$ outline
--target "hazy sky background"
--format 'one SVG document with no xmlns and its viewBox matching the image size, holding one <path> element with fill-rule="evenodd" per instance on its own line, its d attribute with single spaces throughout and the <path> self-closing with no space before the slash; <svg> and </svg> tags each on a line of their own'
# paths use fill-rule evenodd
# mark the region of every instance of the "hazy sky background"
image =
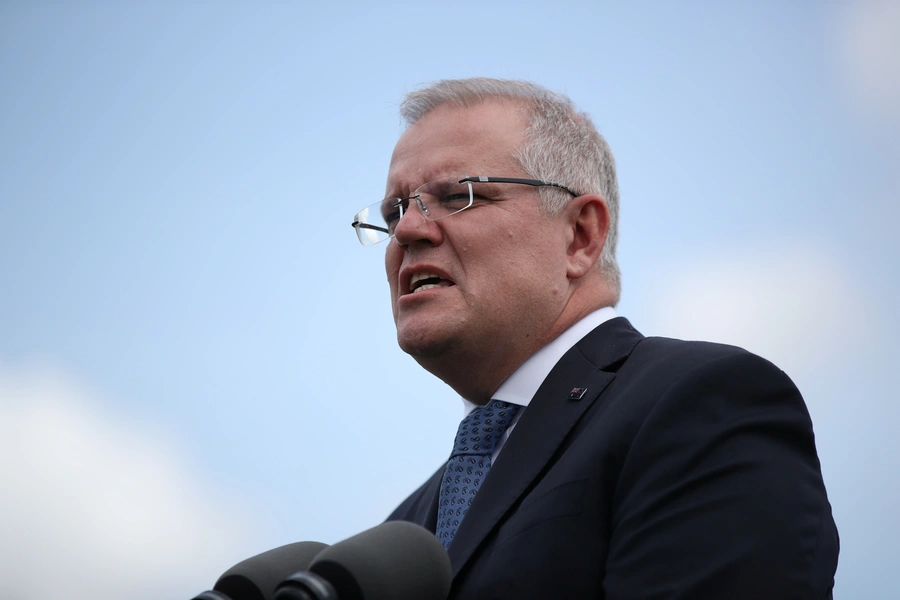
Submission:
<svg viewBox="0 0 900 600">
<path fill-rule="evenodd" d="M 591 115 L 618 157 L 622 203 L 619 253 L 625 287 L 618 311 L 644 333 L 737 343 L 770 358 L 791 375 L 807 399 L 842 544 L 836 598 L 896 599 L 900 493 L 897 385 L 900 288 L 900 1 L 819 2 L 516 2 L 392 3 L 34 2 L 0 0 L 0 532 L 0 600 L 50 600 L 58 590 L 91 600 L 185 598 L 207 588 L 233 562 L 298 539 L 335 542 L 378 523 L 447 458 L 461 413 L 458 397 L 396 348 L 381 246 L 362 248 L 349 225 L 355 211 L 382 198 L 390 153 L 401 129 L 396 109 L 404 93 L 437 79 L 481 75 L 532 80 L 564 93 Z M 389 438 L 402 438 L 402 469 L 386 469 Z"/>
</svg>

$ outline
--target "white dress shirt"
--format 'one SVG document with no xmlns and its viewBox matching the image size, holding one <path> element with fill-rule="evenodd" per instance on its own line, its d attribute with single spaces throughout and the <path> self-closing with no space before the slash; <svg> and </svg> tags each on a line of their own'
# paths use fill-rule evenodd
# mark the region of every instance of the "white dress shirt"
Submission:
<svg viewBox="0 0 900 600">
<path fill-rule="evenodd" d="M 529 358 L 509 377 L 503 382 L 498 390 L 493 394 L 492 399 L 500 400 L 526 408 L 544 380 L 563 355 L 591 331 L 604 322 L 617 316 L 613 307 L 603 307 L 585 316 Z M 493 463 L 524 411 L 520 410 L 512 424 L 495 447 L 492 457 Z M 463 419 L 479 406 L 463 398 L 464 411 Z"/>
</svg>

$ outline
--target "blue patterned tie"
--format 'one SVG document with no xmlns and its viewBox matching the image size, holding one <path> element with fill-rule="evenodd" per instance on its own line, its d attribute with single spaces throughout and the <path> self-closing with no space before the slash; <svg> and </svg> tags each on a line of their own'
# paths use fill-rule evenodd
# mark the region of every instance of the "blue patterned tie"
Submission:
<svg viewBox="0 0 900 600">
<path fill-rule="evenodd" d="M 436 535 L 443 545 L 448 548 L 462 520 L 469 508 L 491 465 L 491 457 L 496 445 L 510 425 L 521 407 L 498 400 L 493 400 L 485 406 L 478 407 L 461 421 L 455 441 L 453 451 L 446 467 L 440 490 Z"/>
</svg>

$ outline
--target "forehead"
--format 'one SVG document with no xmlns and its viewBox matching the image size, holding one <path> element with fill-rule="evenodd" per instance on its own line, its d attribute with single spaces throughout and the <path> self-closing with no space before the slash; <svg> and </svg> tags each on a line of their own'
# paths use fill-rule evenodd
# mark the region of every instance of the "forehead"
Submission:
<svg viewBox="0 0 900 600">
<path fill-rule="evenodd" d="M 393 151 L 388 180 L 388 189 L 420 184 L 443 175 L 454 174 L 510 176 L 518 173 L 510 170 L 518 167 L 513 155 L 524 141 L 527 124 L 527 111 L 521 103 L 505 102 L 489 102 L 466 108 L 441 106 L 428 113 L 404 132 Z"/>
</svg>

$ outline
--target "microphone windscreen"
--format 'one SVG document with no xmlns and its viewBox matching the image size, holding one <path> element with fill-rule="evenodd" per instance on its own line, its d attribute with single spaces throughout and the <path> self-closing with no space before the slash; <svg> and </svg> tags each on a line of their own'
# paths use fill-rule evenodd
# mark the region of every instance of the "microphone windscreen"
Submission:
<svg viewBox="0 0 900 600">
<path fill-rule="evenodd" d="M 329 546 L 319 542 L 298 542 L 276 548 L 247 559 L 237 564 L 224 573 L 215 584 L 214 591 L 224 593 L 233 600 L 271 600 L 277 585 L 283 580 L 298 571 L 306 570 L 316 556 Z"/>
<path fill-rule="evenodd" d="M 384 523 L 325 549 L 309 564 L 309 571 L 326 579 L 335 589 L 339 600 L 445 600 L 449 593 L 452 575 L 450 559 L 446 551 L 435 535 L 419 525 L 402 521 L 392 521 Z"/>
</svg>

